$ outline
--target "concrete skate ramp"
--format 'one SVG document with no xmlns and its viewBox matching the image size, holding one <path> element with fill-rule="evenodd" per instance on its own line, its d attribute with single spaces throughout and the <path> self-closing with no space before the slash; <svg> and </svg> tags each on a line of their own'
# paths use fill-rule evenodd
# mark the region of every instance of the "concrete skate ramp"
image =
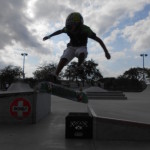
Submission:
<svg viewBox="0 0 150 150">
<path fill-rule="evenodd" d="M 88 106 L 89 112 L 93 117 L 93 136 L 95 140 L 104 140 L 109 141 L 107 140 L 128 141 L 141 141 L 150 140 L 150 124 L 148 124 L 140 122 L 135 122 L 131 120 L 123 120 L 109 117 L 97 116 L 93 110 L 90 106 Z"/>
<path fill-rule="evenodd" d="M 150 85 L 148 85 L 146 89 L 142 92 L 130 92 L 124 93 L 127 95 L 128 99 L 127 101 L 99 101 L 93 100 L 89 102 L 89 113 L 91 113 L 94 118 L 94 138 L 98 140 L 98 139 L 103 140 L 150 140 L 150 108 L 150 99 L 149 101 L 150 93 Z"/>
<path fill-rule="evenodd" d="M 16 82 L 11 84 L 7 91 L 10 92 L 33 92 L 33 89 L 28 85 L 30 84 L 25 83 L 22 81 L 18 81 Z"/>
</svg>

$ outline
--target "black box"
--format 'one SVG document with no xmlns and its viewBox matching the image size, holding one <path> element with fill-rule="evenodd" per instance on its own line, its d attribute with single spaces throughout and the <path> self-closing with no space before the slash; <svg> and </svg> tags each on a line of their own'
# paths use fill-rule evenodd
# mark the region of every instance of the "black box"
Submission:
<svg viewBox="0 0 150 150">
<path fill-rule="evenodd" d="M 93 120 L 92 116 L 91 116 L 87 113 L 69 113 L 66 117 L 66 138 L 76 138 L 85 139 L 83 138 L 91 139 L 93 135 Z"/>
</svg>

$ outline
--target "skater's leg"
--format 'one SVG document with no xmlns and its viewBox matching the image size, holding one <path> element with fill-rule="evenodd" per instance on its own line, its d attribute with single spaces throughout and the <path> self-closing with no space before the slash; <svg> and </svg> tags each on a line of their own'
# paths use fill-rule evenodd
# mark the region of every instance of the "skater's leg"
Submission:
<svg viewBox="0 0 150 150">
<path fill-rule="evenodd" d="M 67 64 L 68 60 L 65 58 L 61 58 L 59 62 L 57 67 L 55 75 L 56 73 L 57 77 L 61 71 L 66 64 Z"/>
<path fill-rule="evenodd" d="M 83 63 L 87 56 L 88 55 L 87 48 L 86 46 L 82 46 L 78 48 L 77 47 L 76 54 L 75 52 L 77 59 L 78 57 L 78 66 L 79 66 Z"/>
<path fill-rule="evenodd" d="M 74 55 L 75 51 L 73 47 L 67 47 L 67 49 L 65 49 L 63 55 L 62 55 L 57 67 L 56 72 L 55 73 L 57 77 L 61 71 L 64 67 L 65 66 L 75 57 L 75 53 Z"/>
<path fill-rule="evenodd" d="M 84 62 L 85 58 L 85 54 L 83 53 L 81 53 L 78 58 L 78 66 L 79 66 Z"/>
</svg>

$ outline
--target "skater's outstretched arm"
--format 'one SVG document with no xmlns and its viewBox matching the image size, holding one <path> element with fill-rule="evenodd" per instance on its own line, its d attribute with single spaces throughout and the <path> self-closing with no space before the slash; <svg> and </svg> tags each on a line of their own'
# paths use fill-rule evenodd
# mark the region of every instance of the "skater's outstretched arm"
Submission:
<svg viewBox="0 0 150 150">
<path fill-rule="evenodd" d="M 53 36 L 59 35 L 59 34 L 63 33 L 63 30 L 59 30 L 53 33 L 48 36 L 46 36 L 43 38 L 43 42 L 44 41 L 52 37 Z"/>
<path fill-rule="evenodd" d="M 96 36 L 94 39 L 96 41 L 100 44 L 103 49 L 105 53 L 106 58 L 109 59 L 111 58 L 111 56 L 108 51 L 104 43 L 100 38 Z"/>
</svg>

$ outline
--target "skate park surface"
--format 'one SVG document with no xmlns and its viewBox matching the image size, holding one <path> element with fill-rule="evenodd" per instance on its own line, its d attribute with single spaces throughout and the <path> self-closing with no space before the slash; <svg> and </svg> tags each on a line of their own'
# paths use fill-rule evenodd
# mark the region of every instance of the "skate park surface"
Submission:
<svg viewBox="0 0 150 150">
<path fill-rule="evenodd" d="M 107 100 L 89 100 L 89 105 L 75 102 L 62 98 L 55 96 L 51 95 L 51 113 L 46 117 L 40 121 L 36 124 L 0 124 L 0 149 L 5 150 L 10 150 L 19 149 L 23 150 L 25 149 L 32 150 L 36 149 L 37 150 L 77 150 L 85 150 L 83 149 L 90 150 L 134 150 L 132 149 L 141 150 L 150 150 L 150 145 L 149 141 L 110 141 L 112 140 L 107 141 L 92 139 L 86 140 L 88 139 L 65 139 L 65 118 L 69 112 L 88 112 L 87 108 L 89 107 L 93 114 L 97 117 L 113 118 L 118 119 L 131 121 L 136 122 L 141 122 L 146 124 L 150 124 L 150 104 L 149 100 L 150 94 L 150 86 L 148 85 L 146 89 L 142 92 L 138 93 L 125 93 L 128 99 L 129 100 L 111 100 L 113 101 Z"/>
<path fill-rule="evenodd" d="M 150 110 L 150 99 L 149 101 L 150 93 L 150 85 L 148 85 L 146 89 L 142 92 L 137 92 L 139 93 L 133 92 L 125 93 L 126 97 L 127 95 L 128 100 L 118 101 L 119 100 L 114 100 L 110 101 L 106 100 L 102 101 L 94 100 L 91 99 L 89 103 L 91 106 L 91 110 L 92 108 L 96 116 L 99 116 L 111 118 L 124 120 L 129 121 L 138 122 L 148 124 L 150 124 L 150 118 L 149 120 Z"/>
</svg>

